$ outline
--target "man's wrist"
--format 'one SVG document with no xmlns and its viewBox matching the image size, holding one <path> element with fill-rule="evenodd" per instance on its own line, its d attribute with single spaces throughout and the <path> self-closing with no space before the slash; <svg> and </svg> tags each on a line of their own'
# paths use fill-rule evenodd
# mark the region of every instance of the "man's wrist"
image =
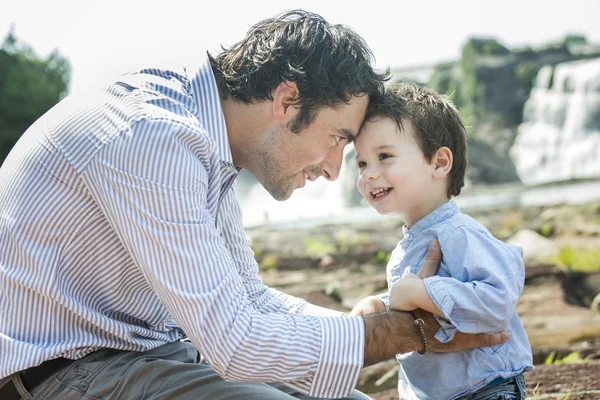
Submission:
<svg viewBox="0 0 600 400">
<path fill-rule="evenodd" d="M 421 338 L 418 330 L 414 328 L 413 318 L 409 313 L 405 312 L 391 310 L 385 312 L 363 316 L 365 324 L 365 342 L 364 365 L 370 365 L 392 357 L 396 354 L 411 352 L 422 348 Z"/>
</svg>

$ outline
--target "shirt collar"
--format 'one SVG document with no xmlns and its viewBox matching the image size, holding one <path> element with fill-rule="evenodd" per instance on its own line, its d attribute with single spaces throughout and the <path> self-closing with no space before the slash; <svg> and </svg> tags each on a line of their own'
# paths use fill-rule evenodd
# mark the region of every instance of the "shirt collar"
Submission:
<svg viewBox="0 0 600 400">
<path fill-rule="evenodd" d="M 402 227 L 404 236 L 411 235 L 415 237 L 425 230 L 436 224 L 441 222 L 460 212 L 460 210 L 453 200 L 448 201 L 421 219 L 409 229 L 405 225 Z"/>
<path fill-rule="evenodd" d="M 215 142 L 222 161 L 229 163 L 233 166 L 233 161 L 219 92 L 216 80 L 207 54 L 200 62 L 198 69 L 187 69 L 192 90 L 192 94 L 196 102 L 197 110 L 197 117 L 206 130 L 208 134 Z"/>
</svg>

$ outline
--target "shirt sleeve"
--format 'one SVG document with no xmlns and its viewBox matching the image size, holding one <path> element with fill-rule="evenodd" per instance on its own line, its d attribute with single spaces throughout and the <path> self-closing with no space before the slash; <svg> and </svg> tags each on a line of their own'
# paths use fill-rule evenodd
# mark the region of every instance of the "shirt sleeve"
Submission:
<svg viewBox="0 0 600 400">
<path fill-rule="evenodd" d="M 389 291 L 384 293 L 383 293 L 379 295 L 380 298 L 383 303 L 385 304 L 386 308 L 389 308 Z"/>
<path fill-rule="evenodd" d="M 449 271 L 451 277 L 437 276 L 426 278 L 424 282 L 430 296 L 436 305 L 448 320 L 441 324 L 443 328 L 450 330 L 450 336 L 441 341 L 450 340 L 453 335 L 451 325 L 463 333 L 494 333 L 507 328 L 515 313 L 515 308 L 524 285 L 524 268 L 521 249 L 504 243 L 498 240 L 485 230 L 469 226 L 462 226 L 455 229 L 446 239 L 440 238 L 443 259 L 441 268 Z"/>
<path fill-rule="evenodd" d="M 338 311 L 314 305 L 304 300 L 284 293 L 264 285 L 259 273 L 259 268 L 254 256 L 250 239 L 245 233 L 243 226 L 241 209 L 235 195 L 234 190 L 229 190 L 224 197 L 219 215 L 218 226 L 221 234 L 225 239 L 225 243 L 231 255 L 245 287 L 250 301 L 256 310 L 263 313 L 284 312 L 301 315 L 328 316 L 343 316 L 343 312 Z"/>
<path fill-rule="evenodd" d="M 221 168 L 214 143 L 206 139 L 204 134 L 185 125 L 166 120 L 141 120 L 130 130 L 103 147 L 82 172 L 82 177 L 106 218 L 159 299 L 214 369 L 226 380 L 239 381 L 281 382 L 309 396 L 324 397 L 342 397 L 350 393 L 357 384 L 364 357 L 364 323 L 361 317 L 320 317 L 282 312 L 260 312 L 256 306 L 256 294 L 248 296 L 243 276 L 237 268 L 224 238 L 218 231 L 213 216 L 220 200 L 219 173 L 215 168 Z"/>
</svg>

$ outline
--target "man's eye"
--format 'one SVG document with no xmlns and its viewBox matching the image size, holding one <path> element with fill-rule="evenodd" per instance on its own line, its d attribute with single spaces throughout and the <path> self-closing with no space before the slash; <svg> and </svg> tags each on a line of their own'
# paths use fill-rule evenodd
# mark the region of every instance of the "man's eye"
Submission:
<svg viewBox="0 0 600 400">
<path fill-rule="evenodd" d="M 334 136 L 335 140 L 335 143 L 338 144 L 342 141 L 346 139 L 345 137 L 341 136 Z"/>
</svg>

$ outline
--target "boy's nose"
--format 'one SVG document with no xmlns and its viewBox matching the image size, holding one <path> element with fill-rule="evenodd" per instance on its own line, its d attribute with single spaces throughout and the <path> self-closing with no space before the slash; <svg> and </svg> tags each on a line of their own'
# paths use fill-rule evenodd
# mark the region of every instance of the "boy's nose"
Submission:
<svg viewBox="0 0 600 400">
<path fill-rule="evenodd" d="M 377 179 L 379 175 L 379 172 L 377 168 L 372 167 L 368 167 L 362 172 L 361 177 L 364 182 L 368 182 Z"/>
</svg>

